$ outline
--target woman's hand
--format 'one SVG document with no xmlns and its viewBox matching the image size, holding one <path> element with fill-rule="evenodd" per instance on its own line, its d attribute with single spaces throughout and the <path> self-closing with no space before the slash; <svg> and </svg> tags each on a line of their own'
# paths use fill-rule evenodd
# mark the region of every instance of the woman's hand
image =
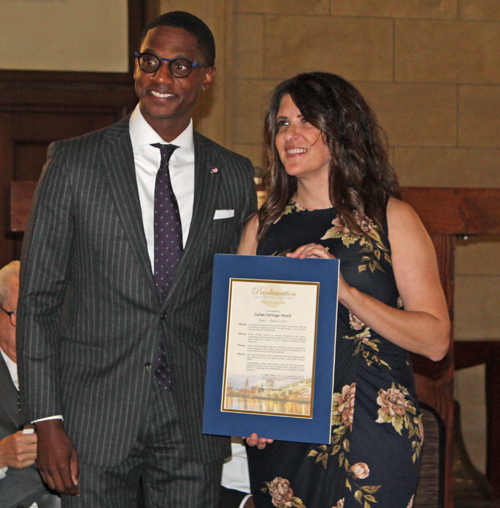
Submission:
<svg viewBox="0 0 500 508">
<path fill-rule="evenodd" d="M 310 244 L 304 245 L 298 248 L 292 253 L 286 254 L 286 257 L 303 259 L 308 258 L 316 258 L 331 259 L 335 259 L 335 257 L 329 253 L 329 248 L 319 244 L 310 243 Z"/>
<path fill-rule="evenodd" d="M 275 441 L 272 439 L 268 439 L 260 437 L 260 439 L 256 433 L 252 433 L 250 437 L 246 438 L 244 437 L 241 439 L 245 440 L 248 445 L 249 446 L 253 447 L 257 446 L 258 449 L 263 449 L 265 448 L 267 444 L 271 444 Z"/>
<path fill-rule="evenodd" d="M 319 244 L 311 243 L 297 248 L 293 253 L 289 253 L 285 256 L 292 258 L 296 258 L 303 259 L 307 258 L 330 259 L 336 259 L 335 256 L 329 253 L 329 248 Z M 340 301 L 343 301 L 347 293 L 351 288 L 345 281 L 341 273 L 339 273 L 339 277 L 338 296 Z"/>
</svg>

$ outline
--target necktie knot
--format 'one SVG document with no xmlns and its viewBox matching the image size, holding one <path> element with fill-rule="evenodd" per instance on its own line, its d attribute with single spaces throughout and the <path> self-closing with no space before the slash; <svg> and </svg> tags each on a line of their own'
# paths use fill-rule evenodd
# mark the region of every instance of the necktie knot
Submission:
<svg viewBox="0 0 500 508">
<path fill-rule="evenodd" d="M 161 164 L 162 166 L 168 164 L 173 153 L 178 147 L 178 146 L 171 144 L 155 143 L 150 146 L 152 146 L 160 149 L 161 157 Z"/>
</svg>

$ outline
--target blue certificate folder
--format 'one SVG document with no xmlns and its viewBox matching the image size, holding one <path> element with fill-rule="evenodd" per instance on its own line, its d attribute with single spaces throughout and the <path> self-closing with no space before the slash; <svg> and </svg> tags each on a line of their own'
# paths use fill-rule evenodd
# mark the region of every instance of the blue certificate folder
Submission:
<svg viewBox="0 0 500 508">
<path fill-rule="evenodd" d="M 282 440 L 322 444 L 330 444 L 331 434 L 331 414 L 335 358 L 336 327 L 338 296 L 339 260 L 311 259 L 298 260 L 285 257 L 261 256 L 216 255 L 214 262 L 210 325 L 203 425 L 203 433 L 228 436 L 242 436 L 246 437 L 255 432 L 261 437 Z M 277 281 L 310 282 L 319 283 L 319 290 L 317 310 L 315 365 L 312 383 L 312 413 L 308 418 L 276 414 L 221 410 L 224 390 L 226 341 L 228 336 L 228 308 L 230 297 L 230 279 L 248 279 L 254 281 Z"/>
</svg>

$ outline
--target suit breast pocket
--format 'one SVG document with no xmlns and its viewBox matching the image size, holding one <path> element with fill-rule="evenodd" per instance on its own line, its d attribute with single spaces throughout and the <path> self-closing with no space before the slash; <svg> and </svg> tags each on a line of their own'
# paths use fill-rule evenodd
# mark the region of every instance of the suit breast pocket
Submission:
<svg viewBox="0 0 500 508">
<path fill-rule="evenodd" d="M 235 214 L 234 209 L 217 209 L 214 214 L 213 219 L 214 220 L 221 220 L 233 218 Z"/>
<path fill-rule="evenodd" d="M 230 217 L 226 218 L 213 220 L 205 238 L 209 245 L 211 245 L 215 252 L 221 253 L 230 251 L 229 249 L 233 242 L 238 229 L 238 225 L 235 217 Z"/>
</svg>

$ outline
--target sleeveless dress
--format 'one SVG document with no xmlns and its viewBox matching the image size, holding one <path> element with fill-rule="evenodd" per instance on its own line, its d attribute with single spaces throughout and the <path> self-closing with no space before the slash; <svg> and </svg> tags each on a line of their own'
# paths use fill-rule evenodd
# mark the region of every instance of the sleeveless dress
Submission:
<svg viewBox="0 0 500 508">
<path fill-rule="evenodd" d="M 423 439 L 423 429 L 408 352 L 377 334 L 363 323 L 345 307 L 339 303 L 338 317 L 331 446 L 276 441 L 262 450 L 248 446 L 249 465 L 252 491 L 257 508 L 371 508 L 411 508 L 418 477 L 419 460 Z M 383 222 L 383 231 L 368 219 L 360 224 L 368 238 L 350 232 L 341 222 L 333 208 L 310 211 L 302 209 L 291 200 L 278 221 L 272 225 L 257 251 L 257 255 L 284 255 L 305 244 L 316 243 L 326 246 L 340 262 L 341 273 L 348 284 L 392 307 L 402 308 L 392 268 L 390 246 L 387 236 L 387 223 Z"/>
</svg>

